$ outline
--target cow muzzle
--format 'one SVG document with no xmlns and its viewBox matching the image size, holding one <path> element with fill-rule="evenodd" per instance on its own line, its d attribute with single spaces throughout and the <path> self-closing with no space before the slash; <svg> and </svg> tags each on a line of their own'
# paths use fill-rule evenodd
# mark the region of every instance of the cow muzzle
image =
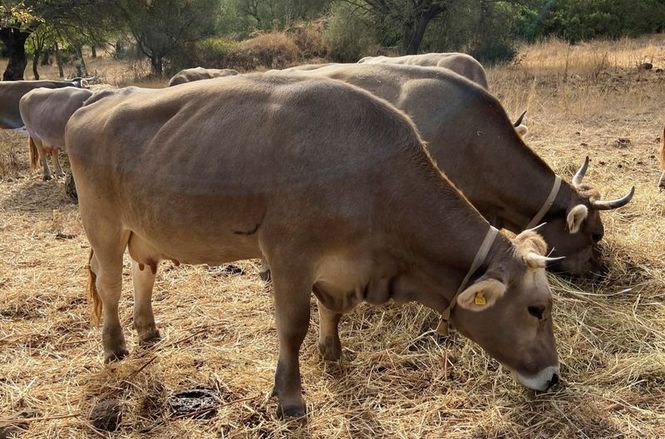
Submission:
<svg viewBox="0 0 665 439">
<path fill-rule="evenodd" d="M 535 375 L 531 376 L 526 376 L 515 371 L 515 375 L 518 381 L 527 388 L 538 391 L 546 391 L 548 390 L 560 382 L 560 375 L 559 366 L 551 366 L 542 370 Z"/>
</svg>

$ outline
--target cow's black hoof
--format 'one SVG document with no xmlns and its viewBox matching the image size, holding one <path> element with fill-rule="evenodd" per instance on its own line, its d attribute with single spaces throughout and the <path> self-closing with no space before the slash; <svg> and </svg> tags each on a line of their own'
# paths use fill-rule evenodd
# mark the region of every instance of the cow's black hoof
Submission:
<svg viewBox="0 0 665 439">
<path fill-rule="evenodd" d="M 106 354 L 105 358 L 104 363 L 107 364 L 119 361 L 121 360 L 129 354 L 129 352 L 125 347 L 121 347 L 121 348 L 114 352 L 113 352 Z"/>
<path fill-rule="evenodd" d="M 301 418 L 305 417 L 307 413 L 305 405 L 299 406 L 283 407 L 280 405 L 278 405 L 277 412 L 277 418 L 284 420 L 289 420 Z"/>
<path fill-rule="evenodd" d="M 52 176 L 48 175 L 44 175 L 43 177 L 43 181 L 48 181 L 52 179 Z"/>
<path fill-rule="evenodd" d="M 271 279 L 271 273 L 270 269 L 266 269 L 268 270 L 263 270 L 259 271 L 259 275 L 262 280 L 266 282 L 269 282 Z"/>
<path fill-rule="evenodd" d="M 141 336 L 139 340 L 139 346 L 144 347 L 148 347 L 153 345 L 161 341 L 161 337 L 159 331 L 155 329 L 155 330 L 151 331 L 148 333 Z"/>
</svg>

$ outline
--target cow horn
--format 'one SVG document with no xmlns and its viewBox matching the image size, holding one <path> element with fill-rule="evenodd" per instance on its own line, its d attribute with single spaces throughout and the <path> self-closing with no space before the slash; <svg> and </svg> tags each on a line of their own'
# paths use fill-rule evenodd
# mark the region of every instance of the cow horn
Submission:
<svg viewBox="0 0 665 439">
<path fill-rule="evenodd" d="M 586 156 L 584 163 L 579 169 L 574 176 L 572 180 L 572 184 L 576 187 L 580 186 L 587 170 L 589 163 L 589 158 L 590 157 Z"/>
<path fill-rule="evenodd" d="M 529 229 L 524 230 L 526 231 L 532 231 L 534 232 L 541 228 L 547 224 L 547 222 L 544 222 L 536 226 Z"/>
<path fill-rule="evenodd" d="M 635 191 L 634 185 L 627 194 L 621 198 L 614 200 L 590 200 L 591 207 L 596 210 L 609 210 L 619 208 L 624 206 L 631 200 L 633 196 Z"/>
<path fill-rule="evenodd" d="M 513 126 L 516 128 L 516 127 L 520 126 L 527 111 L 526 109 L 520 116 L 514 124 Z"/>
<path fill-rule="evenodd" d="M 527 263 L 529 267 L 534 268 L 546 268 L 551 266 L 559 262 L 565 258 L 565 256 L 555 257 L 550 257 L 541 255 L 534 252 L 530 252 L 525 258 Z"/>
</svg>

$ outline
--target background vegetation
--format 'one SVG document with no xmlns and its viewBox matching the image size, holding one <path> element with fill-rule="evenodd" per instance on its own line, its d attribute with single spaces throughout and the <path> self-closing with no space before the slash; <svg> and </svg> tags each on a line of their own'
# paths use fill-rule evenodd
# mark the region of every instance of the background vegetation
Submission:
<svg viewBox="0 0 665 439">
<path fill-rule="evenodd" d="M 519 41 L 534 41 L 553 34 L 574 43 L 596 37 L 616 38 L 663 31 L 665 24 L 665 2 L 659 0 L 285 0 L 1 0 L 0 5 L 0 55 L 10 59 L 3 76 L 5 80 L 23 78 L 28 59 L 32 59 L 32 75 L 39 78 L 39 65 L 75 60 L 80 76 L 88 73 L 82 53 L 83 47 L 89 47 L 94 57 L 98 48 L 105 48 L 117 58 L 149 59 L 152 74 L 158 76 L 195 65 L 245 69 L 282 67 L 290 63 L 320 58 L 344 62 L 355 62 L 361 55 L 411 53 L 430 51 L 462 51 L 470 53 L 485 62 L 494 62 L 513 58 Z"/>
</svg>

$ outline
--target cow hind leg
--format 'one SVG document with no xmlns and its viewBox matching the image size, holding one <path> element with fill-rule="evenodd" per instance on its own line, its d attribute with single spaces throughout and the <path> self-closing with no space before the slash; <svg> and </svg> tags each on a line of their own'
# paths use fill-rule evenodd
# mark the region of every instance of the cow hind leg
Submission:
<svg viewBox="0 0 665 439">
<path fill-rule="evenodd" d="M 43 180 L 46 181 L 53 179 L 48 165 L 47 159 L 47 155 L 42 143 L 39 139 L 35 138 L 34 141 L 35 145 L 38 152 L 39 162 L 40 160 L 43 170 Z"/>
<path fill-rule="evenodd" d="M 278 398 L 278 408 L 277 415 L 282 418 L 303 417 L 306 413 L 306 405 L 302 396 L 301 379 L 299 367 L 299 351 L 308 329 L 310 313 L 310 306 L 311 284 L 297 274 L 290 270 L 281 270 L 273 265 L 272 269 L 277 326 L 279 338 L 279 357 L 275 377 L 275 383 L 273 392 Z"/>
<path fill-rule="evenodd" d="M 106 363 L 122 359 L 128 352 L 118 313 L 118 308 L 122 285 L 123 254 L 130 234 L 107 225 L 95 218 L 82 217 L 92 247 L 90 263 L 90 271 L 91 277 L 90 294 L 95 302 L 96 316 L 99 317 L 100 310 L 103 321 L 102 338 Z M 92 223 L 93 227 L 89 227 Z"/>
<path fill-rule="evenodd" d="M 153 266 L 144 266 L 135 261 L 132 261 L 132 276 L 134 288 L 134 296 L 135 300 L 134 307 L 134 327 L 138 333 L 140 346 L 145 346 L 150 345 L 160 340 L 160 334 L 156 327 L 154 317 L 152 306 L 152 295 L 154 283 L 156 275 L 156 264 L 155 267 L 155 272 L 153 272 Z"/>
<path fill-rule="evenodd" d="M 328 361 L 337 361 L 341 358 L 342 348 L 338 332 L 338 325 L 341 318 L 342 314 L 331 310 L 326 307 L 318 300 L 319 326 L 319 338 L 318 345 L 322 358 Z"/>
<path fill-rule="evenodd" d="M 51 151 L 51 156 L 55 172 L 55 176 L 58 177 L 62 177 L 65 175 L 61 167 L 59 160 L 59 152 L 57 149 L 53 148 Z"/>
</svg>

